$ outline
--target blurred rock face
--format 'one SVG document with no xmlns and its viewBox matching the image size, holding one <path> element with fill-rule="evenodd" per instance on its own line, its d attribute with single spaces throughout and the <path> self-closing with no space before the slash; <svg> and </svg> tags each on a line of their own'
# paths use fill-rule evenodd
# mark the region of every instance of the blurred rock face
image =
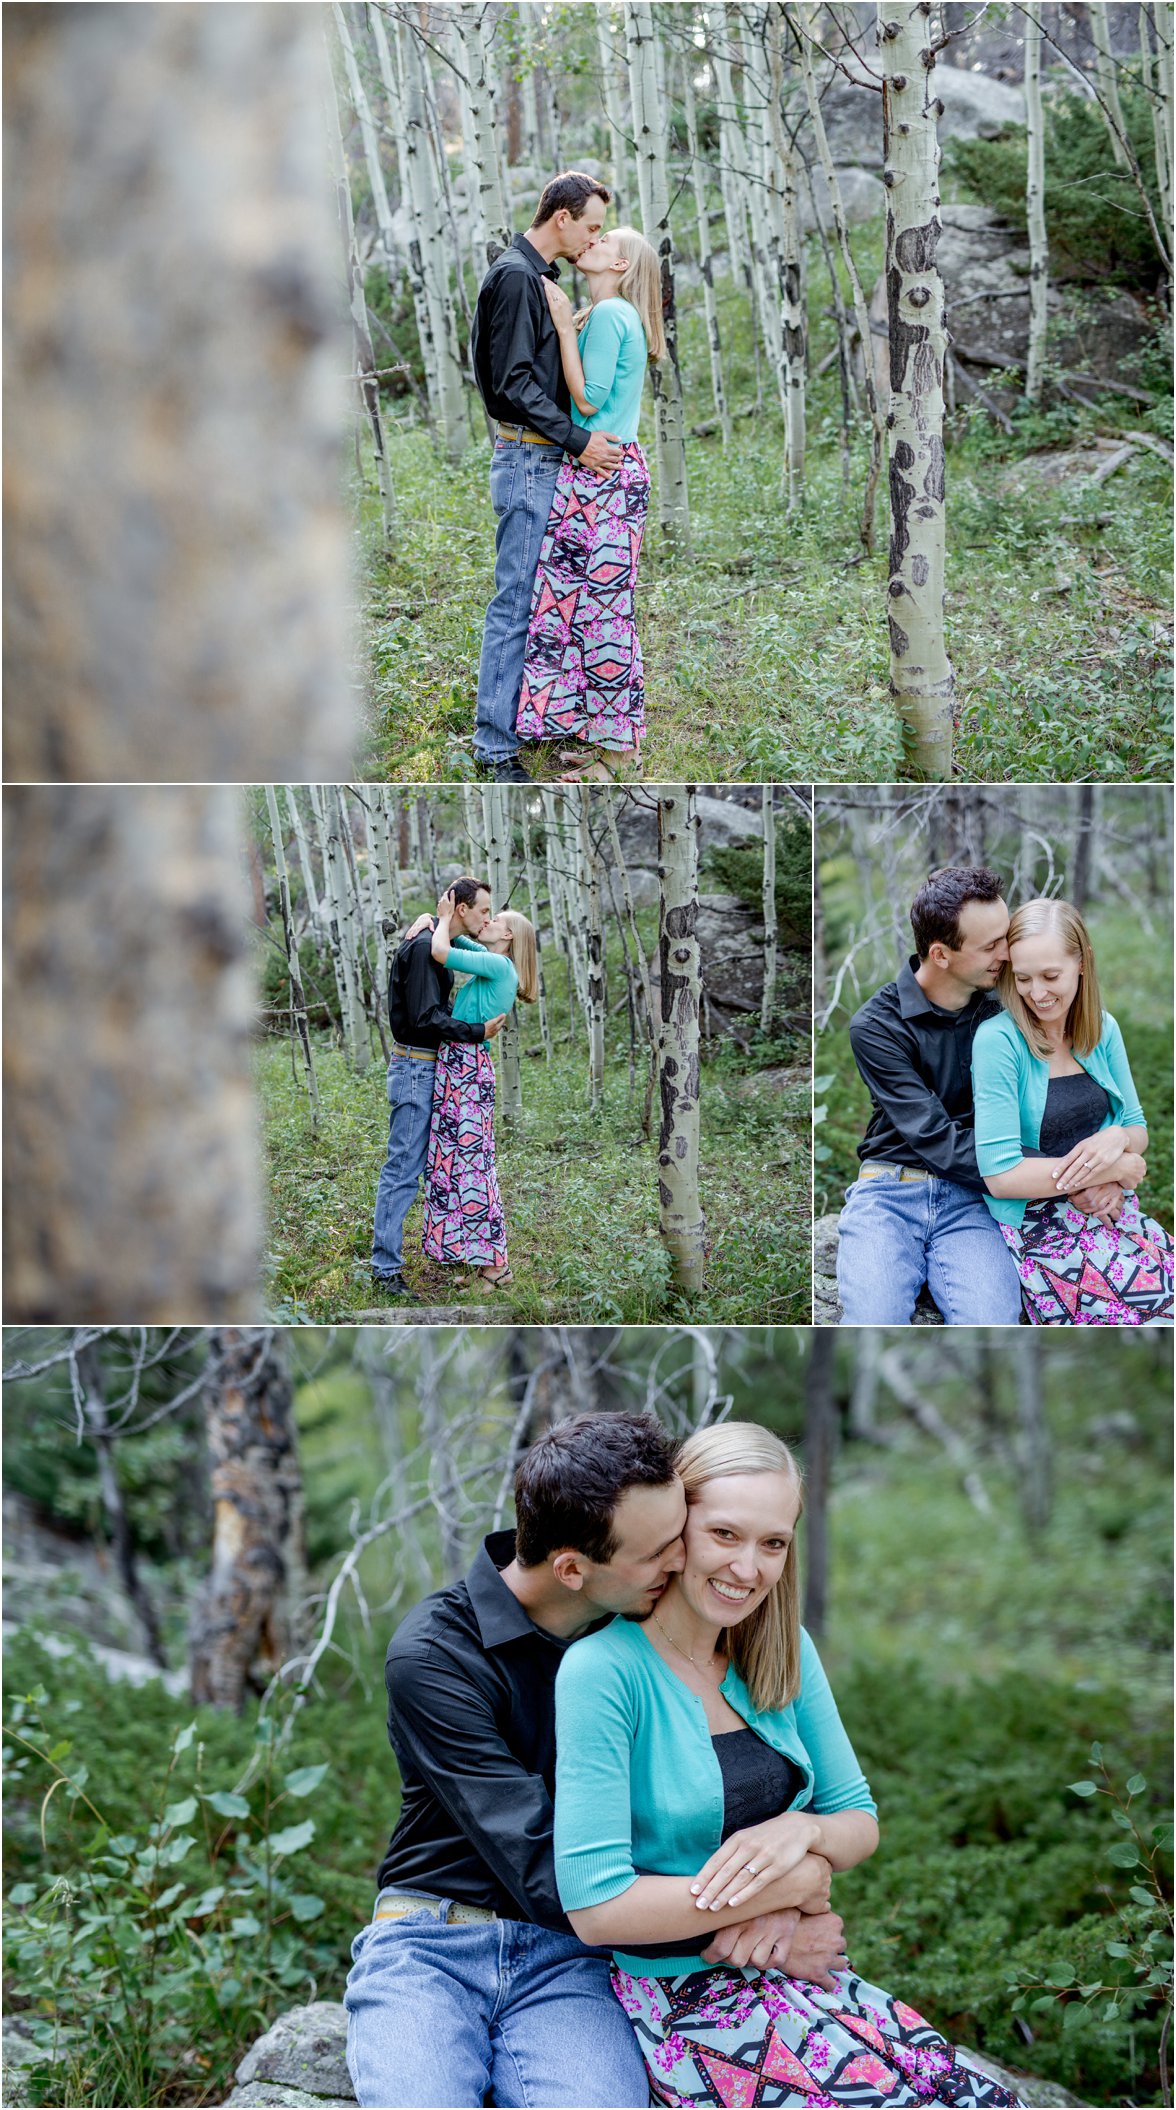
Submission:
<svg viewBox="0 0 1176 2110">
<path fill-rule="evenodd" d="M 247 904 L 240 861 L 237 793 L 223 788 L 25 787 L 5 793 L 5 1319 L 50 1322 L 199 1322 L 260 1316 L 256 1283 L 260 1225 L 249 1056 L 254 1000 L 245 943 Z"/>
<path fill-rule="evenodd" d="M 320 9 L 303 6 L 228 3 L 21 7 L 5 14 L 7 694 L 7 778 L 171 781 L 336 778 L 349 770 L 352 725 L 347 691 L 346 532 L 338 495 L 350 352 L 339 336 L 338 249 L 321 114 L 325 63 Z"/>
</svg>

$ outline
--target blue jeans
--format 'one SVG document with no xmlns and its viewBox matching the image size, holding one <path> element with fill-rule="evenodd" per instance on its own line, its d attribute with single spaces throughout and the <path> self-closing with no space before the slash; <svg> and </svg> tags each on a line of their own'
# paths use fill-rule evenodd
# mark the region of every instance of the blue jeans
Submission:
<svg viewBox="0 0 1176 2110">
<path fill-rule="evenodd" d="M 490 496 L 498 522 L 496 537 L 495 592 L 486 612 L 479 669 L 474 754 L 481 763 L 490 764 L 510 759 L 519 751 L 515 728 L 522 681 L 533 586 L 563 454 L 559 446 L 498 439 L 490 468 Z"/>
<path fill-rule="evenodd" d="M 608 1955 L 582 1946 L 574 1938 L 519 1921 L 451 1926 L 422 1911 L 397 1921 L 374 1921 L 357 1935 L 344 1998 L 349 2017 L 347 2063 L 359 2104 L 394 2110 L 417 2105 L 459 2110 L 492 2100 L 502 2110 L 583 2106 L 585 2110 L 635 2110 L 649 2102 L 649 2082 L 634 2033 L 610 1986 Z"/>
<path fill-rule="evenodd" d="M 850 1187 L 839 1223 L 837 1278 L 844 1324 L 909 1325 L 918 1294 L 925 1281 L 947 1325 L 1017 1325 L 1022 1307 L 1018 1275 L 999 1228 L 978 1191 L 942 1177 L 900 1182 L 896 1173 L 885 1171 Z"/>
<path fill-rule="evenodd" d="M 391 1276 L 401 1272 L 403 1228 L 426 1165 L 432 1111 L 435 1063 L 420 1057 L 392 1055 L 387 1074 L 387 1094 L 391 1108 L 386 1159 L 380 1173 L 377 1191 L 371 1264 L 375 1273 Z"/>
</svg>

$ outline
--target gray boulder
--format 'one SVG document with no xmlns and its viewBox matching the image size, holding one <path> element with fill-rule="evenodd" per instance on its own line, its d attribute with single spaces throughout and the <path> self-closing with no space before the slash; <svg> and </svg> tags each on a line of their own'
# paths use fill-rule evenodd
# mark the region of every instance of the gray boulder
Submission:
<svg viewBox="0 0 1176 2110">
<path fill-rule="evenodd" d="M 286 2011 L 250 2049 L 236 2070 L 236 2087 L 227 2101 L 232 2110 L 247 2110 L 247 2106 L 272 2103 L 292 2106 L 292 2110 L 343 2110 L 356 2102 L 346 2062 L 347 2016 L 341 2003 L 320 2001 Z"/>
<path fill-rule="evenodd" d="M 1023 90 L 986 73 L 941 64 L 935 70 L 934 85 L 945 107 L 939 126 L 940 139 L 996 137 L 1006 125 L 1026 122 Z M 858 85 L 838 75 L 827 91 L 821 106 L 835 163 L 874 172 L 882 168 L 881 98 L 876 85 Z"/>
</svg>

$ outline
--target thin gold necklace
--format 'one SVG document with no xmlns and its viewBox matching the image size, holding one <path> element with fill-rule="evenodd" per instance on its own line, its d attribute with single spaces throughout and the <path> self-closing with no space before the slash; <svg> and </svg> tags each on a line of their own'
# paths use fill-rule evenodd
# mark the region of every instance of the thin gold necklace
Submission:
<svg viewBox="0 0 1176 2110">
<path fill-rule="evenodd" d="M 691 1662 L 695 1668 L 709 1669 L 715 1660 L 717 1652 L 713 1647 L 708 1661 L 704 1664 L 699 1664 L 690 1651 L 682 1648 L 667 1631 L 655 1612 L 652 1613 L 654 1622 L 672 1647 L 681 1655 Z"/>
</svg>

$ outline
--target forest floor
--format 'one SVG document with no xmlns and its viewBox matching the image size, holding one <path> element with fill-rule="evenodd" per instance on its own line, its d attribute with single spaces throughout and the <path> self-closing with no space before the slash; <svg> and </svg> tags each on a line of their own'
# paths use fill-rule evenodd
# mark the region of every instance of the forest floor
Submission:
<svg viewBox="0 0 1176 2110">
<path fill-rule="evenodd" d="M 1139 917 L 1118 903 L 1092 906 L 1087 914 L 1104 1002 L 1122 1029 L 1132 1073 L 1148 1122 L 1147 1181 L 1140 1191 L 1142 1206 L 1170 1231 L 1173 1227 L 1173 1174 L 1174 1103 L 1172 1065 L 1172 1004 L 1169 959 L 1171 935 L 1168 911 L 1161 911 L 1158 929 L 1148 930 Z M 854 1062 L 848 1036 L 848 1018 L 858 1000 L 850 998 L 848 1006 L 817 1040 L 815 1051 L 815 1097 L 829 1109 L 819 1131 L 819 1150 L 815 1168 L 815 1212 L 818 1217 L 841 1207 L 844 1191 L 858 1176 L 856 1149 L 870 1117 L 870 1099 Z M 871 992 L 863 985 L 861 1002 Z"/>
<path fill-rule="evenodd" d="M 1043 1993 L 1028 2030 L 1010 2013 L 1008 1983 L 1018 1966 L 1098 1981 L 1129 1976 L 1104 1950 L 1130 1920 L 1132 1871 L 1115 1865 L 1117 1832 L 1104 1796 L 1082 1801 L 1067 1786 L 1087 1773 L 1094 1738 L 1117 1782 L 1139 1770 L 1138 1821 L 1164 1820 L 1170 1625 L 1167 1567 L 1171 1477 L 1144 1444 L 1151 1408 L 1142 1406 L 1135 1440 L 1098 1441 L 1097 1416 L 1122 1407 L 1117 1370 L 1073 1355 L 1085 1444 L 1054 1397 L 1056 1500 L 1046 1531 L 1026 1537 L 1014 1468 L 983 1465 L 992 1514 L 978 1515 L 950 1462 L 901 1430 L 884 1449 L 856 1445 L 838 1460 L 830 1504 L 829 1618 L 820 1644 L 846 1726 L 883 1814 L 882 1849 L 835 1888 L 857 1969 L 915 2003 L 937 2026 L 1021 2070 L 1059 2081 L 1092 2106 L 1157 2103 L 1158 2002 L 1142 2017 Z M 258 1733 L 255 1701 L 240 1716 L 201 1708 L 197 1736 L 166 1779 L 169 1746 L 195 1713 L 187 1698 L 108 1684 L 83 1649 L 63 1662 L 23 1632 L 6 1649 L 8 1942 L 16 2005 L 33 2015 L 59 2054 L 35 2100 L 51 2103 L 221 2103 L 234 2065 L 269 2019 L 298 2000 L 340 1998 L 350 1939 L 370 1911 L 372 1872 L 396 1816 L 399 1790 L 387 1740 L 381 1666 L 388 1622 L 344 1608 L 337 1637 L 345 1656 L 328 1658 L 277 1768 L 321 1768 L 312 1796 L 279 1810 L 277 1824 L 306 1816 L 270 1939 L 260 1857 L 233 1859 L 272 1791 L 260 1779 L 238 1794 Z M 225 1805 L 208 1838 L 198 1818 L 175 1876 L 188 1884 L 187 1918 L 157 1954 L 131 1942 L 123 1968 L 130 1996 L 103 1974 L 93 1926 L 104 1910 L 135 1930 L 144 1912 L 133 1869 L 102 1855 L 130 1854 L 166 1801 L 183 1824 L 195 1785 Z M 349 1415 L 330 1417 L 330 1381 L 316 1378 L 317 1446 L 306 1432 L 308 1496 L 320 1489 L 322 1445 L 367 1497 L 360 1463 L 371 1440 L 370 1401 L 343 1372 Z M 86 1756 L 86 1799 L 106 1820 L 102 1831 L 67 1791 L 41 1807 L 54 1768 L 32 1758 L 22 1736 L 76 1771 L 68 1739 Z M 77 1934 L 67 1919 L 25 1909 L 55 1883 L 82 1895 Z M 232 1880 L 235 1892 L 214 1920 L 206 1891 L 200 1943 L 191 1943 L 191 1904 L 204 1883 Z M 319 1520 L 333 1519 L 331 1568 L 345 1549 L 350 1503 L 343 1491 Z M 391 1551 L 382 1541 L 367 1555 L 366 1598 L 376 1608 Z M 756 1413 L 794 1438 L 800 1407 L 775 1397 Z M 1158 1398 L 1163 1376 L 1140 1365 L 1139 1400 Z M 96 1915 L 86 1895 L 93 1880 L 108 1884 Z M 296 1925 L 285 1896 L 297 1884 Z"/>
<path fill-rule="evenodd" d="M 1158 394 L 1154 411 L 1106 394 L 1096 406 L 1018 415 L 1008 437 L 983 413 L 960 412 L 950 426 L 947 457 L 947 639 L 958 682 L 957 773 L 971 781 L 1149 780 L 1171 776 L 1171 468 L 1143 449 L 1101 487 L 1077 466 L 1058 480 L 1058 460 L 1130 426 L 1168 436 L 1170 406 Z M 835 374 L 812 379 L 804 508 L 790 520 L 781 490 L 782 430 L 765 382 L 762 413 L 736 420 L 728 452 L 718 437 L 688 440 L 693 559 L 677 566 L 659 554 L 654 493 L 638 588 L 638 620 L 645 660 L 648 732 L 642 760 L 649 780 L 896 781 L 902 770 L 896 718 L 887 691 L 885 476 L 879 492 L 876 553 L 863 557 L 857 528 L 867 449 L 859 439 L 843 472 Z M 468 777 L 482 618 L 492 590 L 494 522 L 487 489 L 488 448 L 480 438 L 456 465 L 442 465 L 424 431 L 401 423 L 390 406 L 390 455 L 402 527 L 391 558 L 379 552 L 374 499 L 361 502 L 365 574 L 363 634 L 367 696 L 364 774 L 414 782 Z M 741 299 L 722 280 L 718 296 L 735 409 L 756 400 Z M 689 425 L 710 417 L 705 347 L 693 294 L 684 305 L 681 348 Z M 833 341 L 823 285 L 809 297 L 813 369 Z M 530 765 L 539 778 L 558 773 L 553 748 L 541 747 Z M 650 416 L 643 437 L 656 479 Z"/>
<path fill-rule="evenodd" d="M 453 1271 L 427 1260 L 420 1250 L 421 1203 L 413 1205 L 404 1234 L 405 1273 L 420 1303 L 485 1322 L 649 1323 L 688 1316 L 693 1323 L 807 1323 L 810 1315 L 810 1210 L 807 1059 L 778 1043 L 758 1042 L 749 1061 L 730 1043 L 703 1059 L 701 1193 L 707 1228 L 707 1289 L 688 1300 L 670 1287 L 668 1257 L 659 1237 L 655 1140 L 642 1135 L 645 1069 L 639 1055 L 631 1082 L 623 1060 L 609 1059 L 602 1110 L 590 1114 L 585 1100 L 585 1055 L 557 1043 L 550 1065 L 538 1054 L 522 1059 L 523 1121 L 517 1131 L 496 1119 L 498 1162 L 514 1283 L 501 1293 L 452 1287 Z M 385 1069 L 378 1056 L 361 1077 L 322 1039 L 315 1049 L 321 1104 L 320 1135 L 311 1139 L 305 1093 L 292 1076 L 289 1046 L 270 1039 L 256 1053 L 270 1204 L 266 1296 L 272 1318 L 338 1322 L 378 1304 L 369 1264 L 374 1197 L 387 1137 Z M 780 1079 L 790 1057 L 791 1081 Z"/>
</svg>

